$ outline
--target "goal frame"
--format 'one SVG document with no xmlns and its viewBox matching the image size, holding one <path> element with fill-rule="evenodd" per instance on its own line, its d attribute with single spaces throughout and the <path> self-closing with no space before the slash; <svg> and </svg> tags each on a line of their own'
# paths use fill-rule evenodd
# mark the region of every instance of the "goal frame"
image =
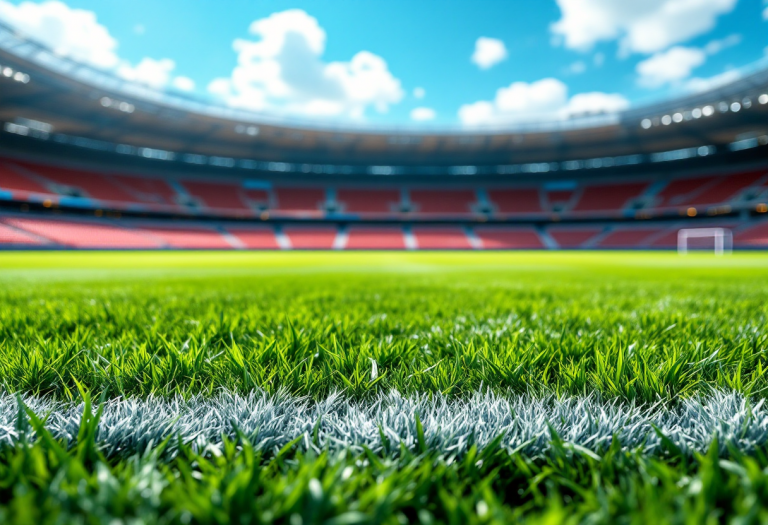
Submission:
<svg viewBox="0 0 768 525">
<path fill-rule="evenodd" d="M 678 231 L 677 244 L 678 255 L 687 255 L 688 251 L 688 239 L 693 238 L 714 238 L 714 253 L 719 256 L 732 253 L 733 245 L 733 235 L 731 230 L 726 228 L 683 228 Z"/>
</svg>

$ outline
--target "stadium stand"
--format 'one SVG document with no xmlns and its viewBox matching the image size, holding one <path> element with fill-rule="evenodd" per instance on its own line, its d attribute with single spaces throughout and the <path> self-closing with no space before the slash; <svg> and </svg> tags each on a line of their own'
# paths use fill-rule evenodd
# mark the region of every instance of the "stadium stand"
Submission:
<svg viewBox="0 0 768 525">
<path fill-rule="evenodd" d="M 413 208 L 413 212 L 420 215 L 442 215 L 459 216 L 473 213 L 472 206 L 476 204 L 477 200 L 475 192 L 471 190 L 416 189 L 414 189 L 409 192 L 411 204 Z"/>
<path fill-rule="evenodd" d="M 266 250 L 279 249 L 279 245 L 274 230 L 270 227 L 256 227 L 234 226 L 226 226 L 226 232 L 235 238 L 237 243 L 243 248 L 248 249 Z"/>
<path fill-rule="evenodd" d="M 474 227 L 474 233 L 480 241 L 482 249 L 493 250 L 520 249 L 541 249 L 545 247 L 540 237 L 534 228 L 518 227 L 491 226 L 493 227 Z"/>
<path fill-rule="evenodd" d="M 167 226 L 163 224 L 150 224 L 137 226 L 136 231 L 168 248 L 179 249 L 232 249 L 233 245 L 220 232 L 210 228 L 203 227 Z"/>
<path fill-rule="evenodd" d="M 188 180 L 183 182 L 183 186 L 188 192 L 190 196 L 197 200 L 210 209 L 234 214 L 251 211 L 249 207 L 242 201 L 239 185 L 233 184 Z"/>
<path fill-rule="evenodd" d="M 351 213 L 365 215 L 393 215 L 401 209 L 401 194 L 398 189 L 384 188 L 371 189 L 359 188 L 339 188 L 336 193 L 336 199 L 341 211 L 345 213 Z"/>
<path fill-rule="evenodd" d="M 30 178 L 21 173 L 18 167 L 10 163 L 0 161 L 0 189 L 12 192 L 17 199 L 22 200 L 28 199 L 31 194 L 51 195 L 53 192 L 38 181 Z"/>
<path fill-rule="evenodd" d="M 646 183 L 621 183 L 619 184 L 593 185 L 584 187 L 578 200 L 572 209 L 573 212 L 617 211 L 621 210 L 626 207 L 628 203 L 631 199 L 639 197 L 641 193 L 649 185 Z"/>
<path fill-rule="evenodd" d="M 735 234 L 734 239 L 734 243 L 736 246 L 757 248 L 768 248 L 768 222 L 764 221 L 755 225 L 750 225 Z"/>
<path fill-rule="evenodd" d="M 291 225 L 282 228 L 282 232 L 289 243 L 290 248 L 295 249 L 332 249 L 337 236 L 337 230 L 335 226 L 326 226 L 322 225 L 312 226 L 297 226 Z"/>
<path fill-rule="evenodd" d="M 321 188 L 303 188 L 281 187 L 274 189 L 274 195 L 276 203 L 273 211 L 313 216 L 320 216 L 323 214 L 322 210 L 326 203 L 326 196 L 325 189 Z"/>
<path fill-rule="evenodd" d="M 727 177 L 719 177 L 707 184 L 698 192 L 692 197 L 681 203 L 684 205 L 714 205 L 723 203 L 727 203 L 738 194 L 764 177 L 766 173 L 762 171 L 758 172 L 734 174 Z"/>
<path fill-rule="evenodd" d="M 595 247 L 600 248 L 645 248 L 649 247 L 654 237 L 665 231 L 664 228 L 654 227 L 617 227 L 611 231 L 597 242 Z"/>
<path fill-rule="evenodd" d="M 143 249 L 151 249 L 163 247 L 161 243 L 156 239 L 137 231 L 133 231 L 123 228 L 93 221 L 83 221 L 52 219 L 4 218 L 5 224 L 41 237 L 61 246 L 77 248 Z"/>
<path fill-rule="evenodd" d="M 544 212 L 541 206 L 541 198 L 538 188 L 517 188 L 513 189 L 491 189 L 487 190 L 490 202 L 496 214 L 535 214 Z"/>
<path fill-rule="evenodd" d="M 416 226 L 412 228 L 412 234 L 418 249 L 472 249 L 473 247 L 464 229 L 460 227 L 448 226 Z"/>
<path fill-rule="evenodd" d="M 406 248 L 404 233 L 401 227 L 350 226 L 347 233 L 346 249 L 373 249 L 394 250 Z"/>
<path fill-rule="evenodd" d="M 46 244 L 46 242 L 40 238 L 17 228 L 12 227 L 8 225 L 0 223 L 0 245 L 7 247 L 34 245 L 39 245 Z"/>
<path fill-rule="evenodd" d="M 547 233 L 557 244 L 561 248 L 582 248 L 590 240 L 603 231 L 604 227 L 572 227 L 562 226 L 564 227 L 555 226 L 547 229 Z"/>
</svg>

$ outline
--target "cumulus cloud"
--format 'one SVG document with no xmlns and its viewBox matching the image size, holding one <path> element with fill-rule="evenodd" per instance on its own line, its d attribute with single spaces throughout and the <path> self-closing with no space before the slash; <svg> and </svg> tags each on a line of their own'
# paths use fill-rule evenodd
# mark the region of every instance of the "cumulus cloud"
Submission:
<svg viewBox="0 0 768 525">
<path fill-rule="evenodd" d="M 532 83 L 514 82 L 509 86 L 498 89 L 493 101 L 480 101 L 462 106 L 459 110 L 459 119 L 465 126 L 473 126 L 489 124 L 499 124 L 548 119 L 566 119 L 574 116 L 581 115 L 617 112 L 626 109 L 629 105 L 627 100 L 620 95 L 598 92 L 584 93 L 568 98 L 568 88 L 562 81 L 552 78 L 546 78 Z"/>
<path fill-rule="evenodd" d="M 726 49 L 740 44 L 742 40 L 742 36 L 739 34 L 733 34 L 722 39 L 710 41 L 704 48 L 705 52 L 710 55 L 718 53 Z"/>
<path fill-rule="evenodd" d="M 418 87 L 414 88 L 413 93 L 414 98 L 418 99 L 422 99 L 425 97 L 426 93 L 425 89 L 422 87 Z"/>
<path fill-rule="evenodd" d="M 639 75 L 638 80 L 639 84 L 648 87 L 653 88 L 668 84 L 676 84 L 690 77 L 694 69 L 704 64 L 708 56 L 718 53 L 741 42 L 742 38 L 740 34 L 734 34 L 722 39 L 711 41 L 701 49 L 692 47 L 675 46 L 665 51 L 657 53 L 637 64 L 636 70 Z"/>
<path fill-rule="evenodd" d="M 658 53 L 649 58 L 638 63 L 635 69 L 639 75 L 639 83 L 646 87 L 658 87 L 667 83 L 678 82 L 689 77 L 693 69 L 703 64 L 706 60 L 706 52 L 697 48 L 676 46 L 664 52 Z"/>
<path fill-rule="evenodd" d="M 711 77 L 706 78 L 694 77 L 685 82 L 685 89 L 692 92 L 703 92 L 728 84 L 737 80 L 742 76 L 737 70 L 729 70 Z"/>
<path fill-rule="evenodd" d="M 386 112 L 390 105 L 400 102 L 404 95 L 400 81 L 391 74 L 384 59 L 367 51 L 361 51 L 354 55 L 349 62 L 323 62 L 321 58 L 325 48 L 326 34 L 316 19 L 299 8 L 273 14 L 266 18 L 254 21 L 248 31 L 259 39 L 255 41 L 237 39 L 232 46 L 238 55 L 238 63 L 230 77 L 214 79 L 208 86 L 209 92 L 220 97 L 229 105 L 257 110 L 271 110 L 308 116 L 339 116 L 362 117 L 369 106 L 380 112 Z"/>
<path fill-rule="evenodd" d="M 418 107 L 413 109 L 410 113 L 410 118 L 415 121 L 427 121 L 434 120 L 436 116 L 436 113 L 434 109 L 426 107 Z"/>
<path fill-rule="evenodd" d="M 190 92 L 194 90 L 196 85 L 194 81 L 191 78 L 183 76 L 179 76 L 174 78 L 172 82 L 173 86 L 181 91 Z"/>
<path fill-rule="evenodd" d="M 566 47 L 582 51 L 590 50 L 598 41 L 618 40 L 623 53 L 633 52 L 650 54 L 663 50 L 670 46 L 708 32 L 714 27 L 718 16 L 733 10 L 738 0 L 646 0 L 629 2 L 612 0 L 557 0 L 562 18 L 551 25 L 551 31 L 563 40 Z"/>
<path fill-rule="evenodd" d="M 27 1 L 14 5 L 4 0 L 0 0 L 0 18 L 11 25 L 21 33 L 49 47 L 57 53 L 102 68 L 114 68 L 120 61 L 116 51 L 118 44 L 105 27 L 98 22 L 96 16 L 93 12 L 81 9 L 72 9 L 63 3 L 55 0 L 38 3 Z"/>
<path fill-rule="evenodd" d="M 587 67 L 584 61 L 579 60 L 571 64 L 568 68 L 568 72 L 572 74 L 581 74 L 586 71 Z"/>
<path fill-rule="evenodd" d="M 505 44 L 501 40 L 485 37 L 479 37 L 476 42 L 473 55 L 471 57 L 471 61 L 481 69 L 488 69 L 499 63 L 507 58 L 508 54 Z"/>
<path fill-rule="evenodd" d="M 117 74 L 127 80 L 143 84 L 158 89 L 165 87 L 171 81 L 172 72 L 175 68 L 175 61 L 168 59 L 164 59 L 156 60 L 145 56 L 135 67 L 125 63 L 118 67 Z"/>
<path fill-rule="evenodd" d="M 169 59 L 155 59 L 147 57 L 134 65 L 120 58 L 117 52 L 118 43 L 106 27 L 99 23 L 96 16 L 92 11 L 71 8 L 59 0 L 49 0 L 38 4 L 30 1 L 25 1 L 18 5 L 14 5 L 4 0 L 0 0 L 0 18 L 26 36 L 50 48 L 59 55 L 68 57 L 95 67 L 111 71 L 128 80 L 144 84 L 157 89 L 165 88 L 173 80 L 174 61 Z M 143 32 L 143 25 L 135 26 L 134 31 L 140 34 Z"/>
</svg>

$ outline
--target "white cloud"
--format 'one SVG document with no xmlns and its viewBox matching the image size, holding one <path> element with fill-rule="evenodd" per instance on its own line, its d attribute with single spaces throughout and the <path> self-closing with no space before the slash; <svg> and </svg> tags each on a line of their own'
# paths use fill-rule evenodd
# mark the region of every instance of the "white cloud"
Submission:
<svg viewBox="0 0 768 525">
<path fill-rule="evenodd" d="M 49 47 L 62 56 L 67 56 L 101 68 L 112 68 L 118 65 L 119 59 L 116 53 L 117 43 L 106 28 L 98 22 L 96 16 L 93 12 L 80 9 L 72 9 L 60 1 L 47 1 L 39 4 L 28 1 L 23 2 L 17 6 L 6 1 L 0 0 L 0 18 L 27 36 Z"/>
<path fill-rule="evenodd" d="M 595 54 L 593 58 L 593 62 L 596 67 L 600 67 L 604 64 L 605 58 L 605 54 L 601 52 L 599 52 Z"/>
<path fill-rule="evenodd" d="M 195 87 L 195 82 L 191 78 L 183 76 L 179 76 L 174 78 L 171 84 L 176 88 L 182 91 L 189 92 L 194 91 Z"/>
<path fill-rule="evenodd" d="M 584 61 L 579 61 L 572 63 L 568 68 L 568 72 L 572 74 L 581 74 L 585 72 L 587 67 Z"/>
<path fill-rule="evenodd" d="M 26 36 L 47 46 L 57 53 L 102 69 L 112 71 L 123 78 L 144 84 L 157 89 L 165 88 L 171 81 L 175 64 L 173 60 L 163 59 L 144 58 L 135 66 L 120 58 L 117 52 L 118 43 L 106 27 L 100 24 L 92 11 L 71 8 L 57 0 L 51 0 L 40 3 L 26 1 L 16 6 L 4 0 L 0 0 L 0 18 Z M 140 24 L 134 27 L 134 32 L 141 35 L 144 31 L 144 26 Z M 182 85 L 190 85 L 183 80 L 180 80 Z"/>
<path fill-rule="evenodd" d="M 706 60 L 707 56 L 716 54 L 727 48 L 737 45 L 741 42 L 742 38 L 740 34 L 733 34 L 722 39 L 711 41 L 701 49 L 690 47 L 676 46 L 665 51 L 657 53 L 637 64 L 636 70 L 639 75 L 638 81 L 640 85 L 652 88 L 658 87 L 668 83 L 675 84 L 689 78 L 693 70 L 702 65 Z M 703 79 L 698 79 L 694 84 L 700 83 Z"/>
<path fill-rule="evenodd" d="M 685 84 L 685 89 L 692 92 L 701 92 L 708 91 L 717 87 L 728 84 L 737 80 L 742 76 L 737 70 L 729 70 L 708 78 L 701 78 L 697 77 L 689 79 Z"/>
<path fill-rule="evenodd" d="M 168 59 L 164 59 L 156 60 L 145 56 L 136 66 L 132 66 L 126 63 L 118 67 L 117 74 L 127 80 L 134 82 L 141 83 L 156 89 L 160 89 L 168 85 L 171 79 L 172 72 L 175 68 L 175 61 Z"/>
<path fill-rule="evenodd" d="M 418 87 L 414 88 L 413 93 L 414 98 L 418 99 L 422 99 L 425 97 L 426 93 L 425 89 L 422 87 Z"/>
<path fill-rule="evenodd" d="M 741 43 L 743 37 L 739 34 L 733 34 L 722 39 L 710 41 L 704 48 L 705 52 L 710 55 L 716 54 L 720 52 L 725 49 L 735 46 Z"/>
<path fill-rule="evenodd" d="M 561 13 L 561 19 L 551 25 L 551 32 L 562 38 L 566 47 L 583 51 L 589 50 L 599 41 L 619 40 L 622 52 L 654 53 L 708 32 L 714 27 L 718 16 L 733 10 L 738 0 L 653 0 L 631 1 L 601 0 L 557 0 Z"/>
<path fill-rule="evenodd" d="M 499 63 L 507 58 L 508 54 L 505 44 L 501 40 L 485 37 L 479 37 L 476 42 L 473 55 L 471 57 L 471 61 L 482 69 L 488 69 Z"/>
<path fill-rule="evenodd" d="M 427 121 L 434 120 L 436 116 L 436 113 L 434 109 L 426 107 L 419 107 L 413 109 L 410 113 L 410 118 L 415 121 Z"/>
<path fill-rule="evenodd" d="M 768 21 L 768 7 L 766 7 L 763 12 L 762 17 L 763 15 L 763 20 L 764 20 Z"/>
<path fill-rule="evenodd" d="M 639 83 L 646 87 L 658 87 L 668 83 L 679 82 L 689 77 L 693 69 L 703 64 L 706 60 L 707 54 L 702 49 L 676 46 L 666 51 L 658 53 L 649 58 L 638 63 L 635 69 L 639 75 Z"/>
<path fill-rule="evenodd" d="M 231 105 L 256 110 L 270 110 L 307 116 L 345 116 L 360 118 L 370 106 L 383 113 L 392 104 L 398 103 L 404 96 L 400 81 L 391 74 L 386 63 L 381 57 L 366 51 L 360 51 L 348 62 L 322 62 L 321 57 L 325 49 L 326 34 L 315 19 L 299 8 L 273 14 L 266 18 L 254 21 L 249 31 L 260 39 L 256 41 L 237 39 L 232 46 L 238 55 L 238 63 L 229 78 L 214 79 L 208 86 L 208 90 Z"/>
<path fill-rule="evenodd" d="M 142 24 L 138 24 L 134 26 L 133 30 L 135 34 L 140 35 L 141 35 L 145 34 L 146 30 L 145 26 Z"/>
<path fill-rule="evenodd" d="M 507 87 L 499 88 L 493 101 L 480 101 L 462 106 L 459 110 L 459 119 L 465 126 L 474 126 L 488 124 L 499 124 L 546 119 L 565 119 L 578 115 L 616 112 L 628 108 L 628 101 L 620 95 L 597 92 L 577 94 L 569 99 L 567 86 L 559 80 L 552 78 L 546 78 L 532 83 L 516 82 Z"/>
</svg>

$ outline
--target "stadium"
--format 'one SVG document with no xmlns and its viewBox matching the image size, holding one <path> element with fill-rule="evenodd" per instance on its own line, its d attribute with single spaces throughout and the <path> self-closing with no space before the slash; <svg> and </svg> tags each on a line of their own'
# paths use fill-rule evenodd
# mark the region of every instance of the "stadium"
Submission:
<svg viewBox="0 0 768 525">
<path fill-rule="evenodd" d="M 4 523 L 648 523 L 760 523 L 768 519 L 768 453 L 766 284 L 768 235 L 768 59 L 743 64 L 719 81 L 613 111 L 587 109 L 565 117 L 504 121 L 481 126 L 421 126 L 299 118 L 251 109 L 137 81 L 61 50 L 4 19 L 0 0 L 0 519 Z M 71 8 L 50 1 L 62 18 Z M 706 47 L 711 57 L 727 44 Z"/>
<path fill-rule="evenodd" d="M 7 26 L 2 31 L 3 126 L 2 149 L 3 245 L 17 247 L 187 249 L 668 249 L 677 247 L 677 231 L 686 228 L 728 228 L 736 248 L 760 248 L 768 242 L 768 227 L 759 220 L 767 210 L 768 192 L 768 67 L 760 67 L 736 81 L 704 93 L 612 115 L 593 115 L 511 132 L 396 133 L 298 127 L 263 122 L 253 115 L 151 92 L 55 54 L 32 41 L 19 39 Z"/>
</svg>

